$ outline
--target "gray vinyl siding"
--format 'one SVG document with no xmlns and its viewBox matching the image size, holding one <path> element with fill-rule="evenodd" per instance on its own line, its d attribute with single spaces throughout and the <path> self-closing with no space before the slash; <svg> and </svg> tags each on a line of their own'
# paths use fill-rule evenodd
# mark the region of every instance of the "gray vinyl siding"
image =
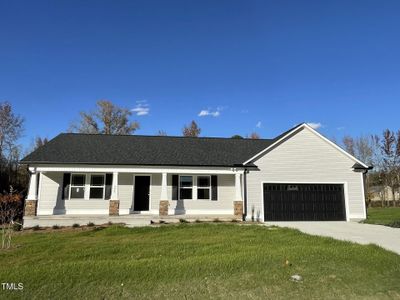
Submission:
<svg viewBox="0 0 400 300">
<path fill-rule="evenodd" d="M 47 172 L 41 174 L 39 190 L 38 215 L 69 214 L 108 214 L 109 205 L 109 201 L 105 200 L 84 199 L 62 200 L 63 172 Z M 161 185 L 162 177 L 161 173 L 145 174 L 119 173 L 118 182 L 118 194 L 120 202 L 120 214 L 128 214 L 133 212 L 134 198 L 134 176 L 151 175 L 150 198 L 150 209 L 151 213 L 158 214 L 160 200 L 167 200 L 161 198 Z M 233 213 L 233 204 L 235 193 L 235 182 L 234 175 L 218 175 L 218 201 L 204 200 L 185 200 L 185 208 L 188 213 L 205 213 L 218 214 Z M 168 174 L 167 179 L 167 190 L 168 198 L 172 199 L 172 174 Z M 176 209 L 176 201 L 170 200 L 170 210 Z"/>
<path fill-rule="evenodd" d="M 353 219 L 365 218 L 362 173 L 354 172 L 352 168 L 355 162 L 347 156 L 312 132 L 308 129 L 304 128 L 270 151 L 253 162 L 258 166 L 259 171 L 252 171 L 247 175 L 248 215 L 249 219 L 253 208 L 256 215 L 258 212 L 263 220 L 263 205 L 262 182 L 270 182 L 317 183 L 321 182 L 328 183 L 345 183 L 345 193 L 348 209 L 348 218 Z"/>
<path fill-rule="evenodd" d="M 184 206 L 185 210 L 189 213 L 198 213 L 223 214 L 233 214 L 233 204 L 235 193 L 235 179 L 234 175 L 230 175 L 218 175 L 218 201 L 204 200 L 184 200 Z M 172 199 L 172 174 L 168 174 L 167 181 L 168 187 L 167 191 L 169 199 Z M 169 200 L 170 205 L 169 210 L 176 210 L 177 201 L 175 200 Z M 154 208 L 158 210 L 159 203 L 154 203 Z M 161 189 L 158 198 L 158 200 L 161 194 Z M 193 192 L 195 198 L 195 188 Z"/>
</svg>

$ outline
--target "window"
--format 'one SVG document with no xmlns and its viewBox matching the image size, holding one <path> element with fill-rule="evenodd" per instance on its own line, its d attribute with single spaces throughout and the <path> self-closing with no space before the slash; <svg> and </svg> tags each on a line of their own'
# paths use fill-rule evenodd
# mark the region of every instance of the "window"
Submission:
<svg viewBox="0 0 400 300">
<path fill-rule="evenodd" d="M 85 194 L 85 175 L 83 174 L 72 174 L 71 179 L 71 185 L 70 190 L 71 188 L 70 195 L 70 199 L 83 199 Z"/>
<path fill-rule="evenodd" d="M 210 176 L 198 176 L 197 179 L 197 199 L 204 199 L 208 200 L 210 199 L 211 189 L 211 180 Z"/>
<path fill-rule="evenodd" d="M 180 176 L 179 187 L 179 195 L 181 200 L 186 199 L 192 199 L 193 189 L 193 177 L 191 176 Z"/>
<path fill-rule="evenodd" d="M 105 176 L 101 174 L 102 175 L 91 175 L 90 186 L 90 193 L 89 198 L 92 199 L 104 199 L 105 181 Z"/>
</svg>

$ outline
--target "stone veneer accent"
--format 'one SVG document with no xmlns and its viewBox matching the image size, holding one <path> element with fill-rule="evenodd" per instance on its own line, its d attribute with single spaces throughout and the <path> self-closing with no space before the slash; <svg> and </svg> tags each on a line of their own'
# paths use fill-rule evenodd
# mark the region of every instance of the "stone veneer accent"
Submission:
<svg viewBox="0 0 400 300">
<path fill-rule="evenodd" d="M 120 201 L 118 200 L 110 200 L 109 203 L 109 215 L 114 216 L 118 216 L 119 214 L 119 207 Z"/>
<path fill-rule="evenodd" d="M 243 201 L 234 201 L 234 214 L 235 218 L 242 219 L 243 217 Z"/>
<path fill-rule="evenodd" d="M 25 203 L 25 210 L 24 215 L 27 216 L 36 216 L 37 202 L 37 200 L 26 200 Z"/>
<path fill-rule="evenodd" d="M 168 200 L 161 200 L 159 206 L 159 216 L 168 216 L 168 212 L 169 202 Z"/>
</svg>

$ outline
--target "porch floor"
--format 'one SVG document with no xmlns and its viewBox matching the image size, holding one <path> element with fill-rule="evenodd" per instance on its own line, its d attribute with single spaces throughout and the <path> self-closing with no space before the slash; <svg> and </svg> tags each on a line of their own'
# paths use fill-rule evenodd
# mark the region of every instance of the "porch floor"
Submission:
<svg viewBox="0 0 400 300">
<path fill-rule="evenodd" d="M 147 226 L 153 223 L 159 223 L 160 221 L 164 221 L 168 223 L 178 223 L 182 219 L 192 222 L 199 220 L 204 222 L 209 221 L 213 221 L 217 219 L 221 221 L 230 221 L 236 217 L 233 215 L 178 215 L 173 215 L 163 216 L 147 214 L 131 214 L 127 215 L 114 216 L 104 215 L 54 215 L 32 216 L 24 216 L 23 228 L 30 228 L 35 226 L 46 227 L 50 227 L 54 225 L 63 226 L 72 226 L 73 224 L 86 225 L 90 223 L 97 225 L 107 224 L 107 223 L 111 222 L 115 224 L 124 224 L 129 227 L 134 227 Z"/>
</svg>

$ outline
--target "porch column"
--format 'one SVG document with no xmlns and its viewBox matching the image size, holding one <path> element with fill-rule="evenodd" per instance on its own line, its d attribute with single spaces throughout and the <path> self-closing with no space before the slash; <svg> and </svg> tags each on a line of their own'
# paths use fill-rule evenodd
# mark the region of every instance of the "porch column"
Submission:
<svg viewBox="0 0 400 300">
<path fill-rule="evenodd" d="M 168 215 L 168 209 L 169 203 L 168 199 L 167 186 L 167 173 L 163 171 L 162 175 L 161 190 L 161 194 L 159 206 L 159 214 L 160 216 L 164 216 Z"/>
<path fill-rule="evenodd" d="M 27 216 L 36 216 L 37 206 L 37 199 L 38 201 L 37 194 L 37 180 L 38 174 L 35 169 L 31 174 L 30 179 L 28 194 L 28 195 L 25 202 L 25 210 L 24 215 Z"/>
<path fill-rule="evenodd" d="M 240 173 L 236 173 L 235 176 L 235 200 L 238 201 L 243 201 L 242 197 L 241 186 L 241 175 Z"/>
<path fill-rule="evenodd" d="M 234 210 L 234 214 L 235 218 L 242 220 L 243 216 L 243 201 L 241 187 L 241 174 L 237 172 L 236 174 L 235 172 L 235 193 Z"/>
<path fill-rule="evenodd" d="M 119 214 L 119 207 L 118 188 L 118 177 L 119 173 L 114 171 L 112 179 L 111 195 L 109 203 L 109 215 L 116 216 L 120 215 Z"/>
</svg>

